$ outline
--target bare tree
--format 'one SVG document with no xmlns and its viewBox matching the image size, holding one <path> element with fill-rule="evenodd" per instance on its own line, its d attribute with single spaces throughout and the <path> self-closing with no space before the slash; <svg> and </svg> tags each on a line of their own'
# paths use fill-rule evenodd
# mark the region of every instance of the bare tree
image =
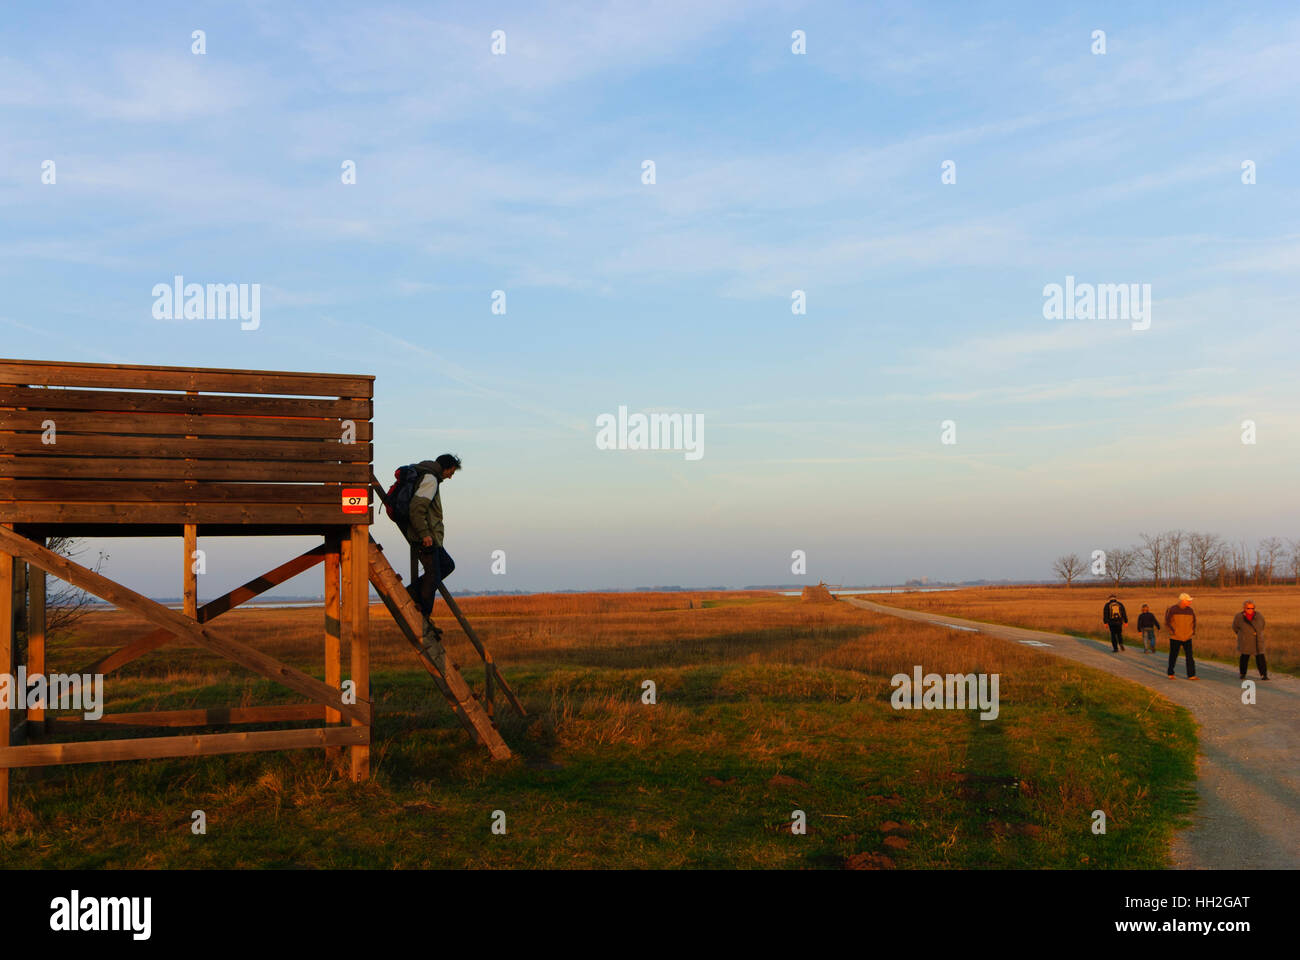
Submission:
<svg viewBox="0 0 1300 960">
<path fill-rule="evenodd" d="M 1137 565 L 1138 555 L 1136 551 L 1128 548 L 1114 548 L 1106 553 L 1106 561 L 1108 574 L 1116 589 L 1128 578 Z"/>
<path fill-rule="evenodd" d="M 1300 585 L 1300 539 L 1294 539 L 1289 541 L 1290 552 L 1289 557 L 1290 572 L 1294 578 L 1296 585 Z"/>
<path fill-rule="evenodd" d="M 1263 574 L 1267 583 L 1273 583 L 1275 569 L 1281 559 L 1285 554 L 1285 545 L 1282 539 L 1277 537 L 1267 537 L 1260 541 L 1258 549 L 1263 563 Z"/>
<path fill-rule="evenodd" d="M 1138 548 L 1138 562 L 1141 568 L 1150 572 L 1153 586 L 1157 587 L 1161 586 L 1161 576 L 1164 570 L 1165 538 L 1164 534 L 1149 534 L 1141 533 L 1142 546 Z"/>
<path fill-rule="evenodd" d="M 1212 571 L 1222 548 L 1222 539 L 1216 534 L 1192 532 L 1187 535 L 1187 547 L 1189 576 L 1195 576 L 1198 584 L 1207 584 L 1210 580 Z"/>
<path fill-rule="evenodd" d="M 94 597 L 85 591 L 61 580 L 52 578 L 47 581 L 46 614 L 46 634 L 50 636 L 69 630 L 85 615 L 96 601 Z M 46 542 L 47 549 L 73 560 L 85 552 L 85 544 L 82 539 L 70 537 L 49 537 Z M 96 562 L 91 569 L 98 573 L 108 556 L 100 551 Z"/>
<path fill-rule="evenodd" d="M 1071 585 L 1073 581 L 1085 571 L 1087 564 L 1076 554 L 1059 556 L 1053 563 L 1053 570 L 1064 581 L 1067 588 Z"/>
<path fill-rule="evenodd" d="M 1182 575 L 1184 567 L 1184 551 L 1187 534 L 1180 529 L 1167 532 L 1165 538 L 1166 584 L 1172 584 L 1182 579 Z"/>
</svg>

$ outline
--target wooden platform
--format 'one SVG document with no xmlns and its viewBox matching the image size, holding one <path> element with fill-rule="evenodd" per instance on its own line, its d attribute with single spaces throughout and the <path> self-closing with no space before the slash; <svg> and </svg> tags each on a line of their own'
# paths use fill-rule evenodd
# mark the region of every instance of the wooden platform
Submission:
<svg viewBox="0 0 1300 960">
<path fill-rule="evenodd" d="M 372 472 L 373 377 L 316 373 L 0 360 L 0 673 L 16 673 L 18 641 L 25 638 L 27 676 L 52 674 L 46 656 L 46 577 L 55 577 L 141 617 L 151 629 L 88 665 L 59 665 L 102 677 L 169 643 L 182 642 L 205 649 L 282 686 L 309 702 L 112 713 L 93 721 L 49 714 L 44 703 L 20 710 L 0 705 L 0 816 L 8 812 L 10 769 L 48 765 L 321 747 L 340 762 L 346 747 L 350 778 L 368 779 L 372 708 L 369 674 L 369 586 L 372 581 L 419 659 L 470 734 L 497 760 L 512 755 L 491 719 L 497 689 L 522 716 L 524 709 L 444 585 L 442 593 L 485 665 L 486 694 L 474 694 L 439 639 L 425 635 L 424 618 L 369 534 L 372 483 L 379 503 L 385 497 Z M 319 564 L 324 567 L 323 679 L 290 666 L 237 639 L 215 618 Z M 180 537 L 184 608 L 175 611 L 46 547 L 48 537 Z M 196 549 L 201 536 L 315 535 L 320 544 L 199 607 Z M 314 720 L 317 727 L 66 742 L 48 736 L 99 729 L 193 727 Z"/>
<path fill-rule="evenodd" d="M 192 524 L 202 536 L 338 533 L 340 527 L 373 522 L 369 508 L 344 513 L 343 490 L 359 489 L 366 504 L 372 456 L 373 377 L 317 373 L 0 360 L 0 523 L 10 523 L 24 536 L 175 536 Z"/>
</svg>

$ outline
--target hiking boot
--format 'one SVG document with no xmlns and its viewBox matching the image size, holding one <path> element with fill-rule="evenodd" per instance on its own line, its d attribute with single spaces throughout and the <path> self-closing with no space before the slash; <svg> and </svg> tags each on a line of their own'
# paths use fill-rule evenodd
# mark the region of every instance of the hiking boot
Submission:
<svg viewBox="0 0 1300 960">
<path fill-rule="evenodd" d="M 1267 681 L 1272 679 L 1270 677 L 1266 675 L 1262 675 L 1259 679 L 1263 681 Z"/>
<path fill-rule="evenodd" d="M 1173 673 L 1168 673 L 1168 678 L 1173 679 L 1177 678 L 1175 677 L 1177 676 Z"/>
<path fill-rule="evenodd" d="M 1200 678 L 1194 675 L 1190 676 L 1186 679 L 1193 680 L 1197 680 Z"/>
</svg>

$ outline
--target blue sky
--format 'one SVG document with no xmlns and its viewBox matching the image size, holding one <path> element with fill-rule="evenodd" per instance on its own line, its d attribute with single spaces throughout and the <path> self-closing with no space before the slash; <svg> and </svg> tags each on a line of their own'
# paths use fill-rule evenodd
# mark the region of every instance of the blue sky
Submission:
<svg viewBox="0 0 1300 960">
<path fill-rule="evenodd" d="M 1300 535 L 1294 491 L 1300 451 L 1294 368 L 1300 258 L 1299 11 L 1290 4 L 865 4 L 663 3 L 537 5 L 47 4 L 7 10 L 0 54 L 0 355 L 23 358 L 354 372 L 376 375 L 376 472 L 451 449 L 466 463 L 443 497 L 459 590 L 792 582 L 790 551 L 807 550 L 809 579 L 852 582 L 1047 576 L 1053 556 L 1132 543 L 1140 532 L 1181 526 L 1241 538 Z M 703 415 L 706 455 L 596 449 L 596 417 L 619 407 Z M 178 274 L 193 282 L 261 283 L 262 324 L 153 319 L 151 289 Z M 1042 289 L 1070 275 L 1082 282 L 1151 284 L 1151 329 L 1135 331 L 1127 320 L 1045 320 Z M 212 597 L 290 553 L 297 544 L 220 542 L 199 590 Z M 109 572 L 153 594 L 179 591 L 179 570 L 151 544 L 111 542 Z M 494 549 L 507 551 L 507 575 L 489 574 Z M 957 422 L 957 444 L 939 443 L 944 419 Z M 492 290 L 506 291 L 507 314 L 490 313 Z M 1241 444 L 1242 420 L 1257 422 L 1257 444 Z M 791 291 L 806 291 L 807 314 L 791 313 Z M 492 31 L 506 31 L 506 55 L 491 54 Z M 792 54 L 792 30 L 805 30 L 807 54 Z M 190 52 L 195 29 L 206 31 L 206 55 Z M 382 519 L 375 533 L 396 548 L 397 533 Z M 40 182 L 44 161 L 56 161 L 57 183 Z M 656 183 L 642 184 L 642 161 L 655 161 Z M 1242 162 L 1255 163 L 1257 183 L 1242 184 Z M 946 160 L 956 164 L 956 184 L 940 183 Z"/>
</svg>

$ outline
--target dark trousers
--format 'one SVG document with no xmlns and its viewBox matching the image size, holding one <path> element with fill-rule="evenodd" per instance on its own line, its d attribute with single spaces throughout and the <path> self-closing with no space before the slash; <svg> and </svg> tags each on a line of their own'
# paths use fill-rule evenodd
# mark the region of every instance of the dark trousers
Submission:
<svg viewBox="0 0 1300 960">
<path fill-rule="evenodd" d="M 426 618 L 431 615 L 440 583 L 455 570 L 455 562 L 441 545 L 435 545 L 429 548 L 419 547 L 418 555 L 424 571 L 419 584 L 419 600 L 422 613 Z"/>
<path fill-rule="evenodd" d="M 1113 651 L 1118 651 L 1123 644 L 1122 627 L 1122 622 L 1114 622 L 1109 624 Z"/>
<path fill-rule="evenodd" d="M 1265 655 L 1260 653 L 1255 655 L 1256 663 L 1260 676 L 1263 677 L 1267 676 L 1267 671 Z M 1246 676 L 1250 655 L 1248 654 L 1242 654 L 1239 658 L 1239 672 L 1242 678 Z"/>
<path fill-rule="evenodd" d="M 1181 641 L 1170 638 L 1170 654 L 1167 672 L 1172 675 L 1175 671 L 1180 646 L 1186 647 L 1186 655 L 1187 677 L 1195 676 L 1195 665 L 1191 640 Z"/>
</svg>

